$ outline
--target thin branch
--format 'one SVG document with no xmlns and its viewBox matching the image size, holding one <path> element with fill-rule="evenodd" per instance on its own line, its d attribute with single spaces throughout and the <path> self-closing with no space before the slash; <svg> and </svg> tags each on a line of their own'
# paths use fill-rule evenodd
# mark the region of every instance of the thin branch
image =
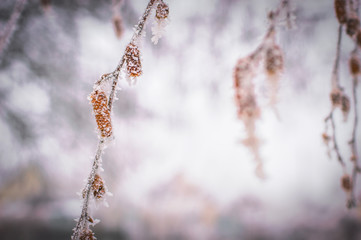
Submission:
<svg viewBox="0 0 361 240">
<path fill-rule="evenodd" d="M 13 11 L 1 34 L 0 39 L 0 57 L 3 52 L 8 44 L 12 36 L 15 31 L 16 27 L 16 25 L 20 17 L 25 5 L 27 1 L 28 0 L 18 0 L 16 3 Z"/>
<path fill-rule="evenodd" d="M 337 156 L 337 159 L 341 165 L 344 171 L 345 172 L 346 172 L 346 168 L 345 163 L 340 153 L 337 141 L 336 134 L 336 128 L 333 116 L 334 110 L 332 110 L 328 116 L 325 119 L 326 125 L 328 121 L 330 121 L 332 130 L 332 139 L 334 146 L 334 150 Z"/>
<path fill-rule="evenodd" d="M 95 177 L 97 171 L 99 167 L 100 161 L 105 145 L 105 138 L 100 138 L 97 149 L 94 159 L 92 169 L 89 175 L 87 183 L 83 191 L 83 196 L 84 198 L 81 215 L 76 225 L 72 239 L 78 239 L 81 231 L 87 228 L 89 224 L 88 219 L 89 216 L 88 209 L 90 198 L 91 187 Z M 99 80 L 95 82 L 95 86 L 99 86 L 105 81 L 113 79 L 112 87 L 109 96 L 108 107 L 109 111 L 111 111 L 114 98 L 116 92 L 116 88 L 119 78 L 120 72 L 125 62 L 125 52 L 121 59 L 116 68 L 113 72 L 103 75 Z M 138 23 L 130 43 L 134 43 L 141 36 L 143 31 L 150 12 L 154 4 L 158 0 L 150 0 L 145 11 L 143 15 Z"/>
<path fill-rule="evenodd" d="M 357 96 L 356 92 L 357 82 L 358 80 L 356 75 L 353 80 L 352 91 L 352 97 L 354 108 L 354 115 L 353 124 L 352 137 L 349 143 L 351 147 L 351 154 L 352 152 L 351 160 L 353 161 L 352 180 L 352 187 L 351 198 L 355 200 L 355 190 L 357 179 L 357 175 L 361 170 L 359 164 L 359 159 L 357 151 L 356 133 L 357 131 L 358 121 L 357 100 Z"/>
<path fill-rule="evenodd" d="M 342 38 L 343 26 L 341 23 L 339 26 L 338 35 L 338 37 L 336 51 L 336 56 L 332 72 L 332 87 L 334 88 L 338 87 L 336 88 L 342 89 L 339 84 L 339 66 L 340 58 L 341 42 Z"/>
</svg>

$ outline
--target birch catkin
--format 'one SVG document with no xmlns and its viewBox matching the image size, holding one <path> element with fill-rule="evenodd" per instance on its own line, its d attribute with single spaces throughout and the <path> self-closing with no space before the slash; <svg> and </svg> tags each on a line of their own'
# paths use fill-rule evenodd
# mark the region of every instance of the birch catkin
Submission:
<svg viewBox="0 0 361 240">
<path fill-rule="evenodd" d="M 126 48 L 125 52 L 125 56 L 127 68 L 127 73 L 128 73 L 130 77 L 139 77 L 142 73 L 142 69 L 140 57 L 140 52 L 138 46 L 133 43 L 130 43 Z"/>
<path fill-rule="evenodd" d="M 108 101 L 106 95 L 104 91 L 96 90 L 95 89 L 90 96 L 91 102 L 93 106 L 93 109 L 95 116 L 98 128 L 100 132 L 101 137 L 106 138 L 106 137 L 110 137 L 112 134 L 112 129 L 110 113 L 107 105 Z"/>
</svg>

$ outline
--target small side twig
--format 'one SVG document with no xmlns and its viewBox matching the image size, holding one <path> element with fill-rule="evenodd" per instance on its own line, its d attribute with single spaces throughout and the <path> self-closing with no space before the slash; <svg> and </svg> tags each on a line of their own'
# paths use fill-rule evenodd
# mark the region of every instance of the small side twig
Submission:
<svg viewBox="0 0 361 240">
<path fill-rule="evenodd" d="M 20 17 L 25 5 L 27 1 L 28 0 L 18 0 L 15 5 L 14 9 L 11 15 L 2 32 L 1 31 L 0 42 L 0 58 L 1 56 L 8 44 L 11 39 L 12 36 L 15 31 L 16 27 L 16 25 Z"/>
</svg>

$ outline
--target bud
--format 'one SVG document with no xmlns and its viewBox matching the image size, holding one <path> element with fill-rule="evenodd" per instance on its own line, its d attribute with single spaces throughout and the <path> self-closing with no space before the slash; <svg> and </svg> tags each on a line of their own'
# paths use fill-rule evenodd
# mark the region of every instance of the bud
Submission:
<svg viewBox="0 0 361 240">
<path fill-rule="evenodd" d="M 142 73 L 142 69 L 140 57 L 140 52 L 137 45 L 133 44 L 135 43 L 131 43 L 126 47 L 125 54 L 125 59 L 127 67 L 127 73 L 128 73 L 130 77 L 137 77 L 141 75 Z"/>
<path fill-rule="evenodd" d="M 350 192 L 352 189 L 353 185 L 352 180 L 350 176 L 346 174 L 347 175 L 344 175 L 341 179 L 341 185 L 343 189 L 347 192 Z"/>
<path fill-rule="evenodd" d="M 167 4 L 163 2 L 161 2 L 157 5 L 156 14 L 156 18 L 159 19 L 166 19 L 168 17 L 169 13 L 169 8 Z"/>
<path fill-rule="evenodd" d="M 326 145 L 328 145 L 330 140 L 331 140 L 331 138 L 325 131 L 322 135 L 323 140 Z"/>
<path fill-rule="evenodd" d="M 105 138 L 106 137 L 110 137 L 112 134 L 112 129 L 110 113 L 108 107 L 108 101 L 106 95 L 104 91 L 96 90 L 90 95 L 90 99 L 93 106 L 93 109 L 95 116 L 98 128 L 100 132 L 101 137 Z"/>
<path fill-rule="evenodd" d="M 357 76 L 360 72 L 360 61 L 356 54 L 352 54 L 350 59 L 349 62 L 349 66 L 350 72 L 353 76 Z"/>
<path fill-rule="evenodd" d="M 343 24 L 347 22 L 347 15 L 346 4 L 346 0 L 335 0 L 334 3 L 334 5 L 336 16 L 340 24 Z"/>
</svg>

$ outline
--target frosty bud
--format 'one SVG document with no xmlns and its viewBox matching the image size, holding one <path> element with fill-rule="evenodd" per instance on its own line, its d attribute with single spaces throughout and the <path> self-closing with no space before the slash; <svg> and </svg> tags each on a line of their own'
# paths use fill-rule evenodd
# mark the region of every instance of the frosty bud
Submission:
<svg viewBox="0 0 361 240">
<path fill-rule="evenodd" d="M 273 45 L 273 46 L 268 49 L 267 48 L 265 59 L 265 69 L 267 73 L 267 74 L 272 76 L 281 72 L 283 68 L 283 56 L 281 48 L 277 45 Z"/>
<path fill-rule="evenodd" d="M 352 36 L 356 34 L 360 26 L 360 21 L 358 17 L 356 16 L 354 16 L 352 17 L 347 20 L 346 31 L 347 34 L 352 37 Z"/>
<path fill-rule="evenodd" d="M 349 66 L 350 72 L 353 76 L 357 76 L 360 72 L 360 61 L 356 54 L 352 54 L 352 55 L 349 61 Z"/>
<path fill-rule="evenodd" d="M 96 90 L 90 95 L 90 99 L 93 106 L 93 109 L 95 116 L 98 128 L 100 132 L 101 137 L 105 138 L 106 137 L 110 137 L 112 134 L 112 129 L 110 113 L 107 105 L 108 101 L 106 95 L 103 91 Z"/>
<path fill-rule="evenodd" d="M 101 199 L 104 195 L 106 192 L 106 191 L 105 187 L 104 182 L 101 177 L 97 174 L 96 174 L 92 183 L 91 190 L 92 188 L 93 194 L 95 199 Z"/>
<path fill-rule="evenodd" d="M 344 190 L 348 192 L 351 191 L 353 186 L 351 177 L 350 176 L 346 174 L 347 175 L 344 175 L 341 179 L 341 185 Z"/>
<path fill-rule="evenodd" d="M 157 5 L 156 14 L 156 18 L 159 19 L 166 19 L 168 17 L 169 13 L 169 8 L 167 4 L 163 2 L 161 2 Z"/>
<path fill-rule="evenodd" d="M 92 230 L 88 229 L 85 229 L 80 233 L 79 240 L 92 240 L 97 239 L 94 236 L 94 232 L 93 234 Z"/>
<path fill-rule="evenodd" d="M 124 30 L 124 29 L 121 17 L 119 16 L 114 16 L 112 20 L 115 33 L 118 39 L 120 39 L 123 34 Z"/>
<path fill-rule="evenodd" d="M 343 24 L 347 22 L 347 15 L 346 4 L 346 0 L 335 0 L 334 4 L 335 12 L 337 18 L 340 24 Z"/>
<path fill-rule="evenodd" d="M 142 73 L 142 69 L 140 57 L 140 52 L 137 45 L 133 44 L 135 43 L 131 43 L 126 47 L 125 54 L 125 59 L 127 67 L 127 73 L 128 73 L 130 77 L 137 77 L 141 75 Z"/>
</svg>

